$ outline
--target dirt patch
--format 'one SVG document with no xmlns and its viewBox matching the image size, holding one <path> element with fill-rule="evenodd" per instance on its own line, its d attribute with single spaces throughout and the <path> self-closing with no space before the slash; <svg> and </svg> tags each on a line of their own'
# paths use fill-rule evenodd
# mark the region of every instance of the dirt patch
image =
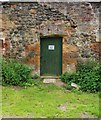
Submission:
<svg viewBox="0 0 101 120">
<path fill-rule="evenodd" d="M 67 102 L 63 104 L 58 107 L 61 111 L 66 111 L 67 110 L 68 102 Z"/>
<path fill-rule="evenodd" d="M 66 84 L 59 79 L 56 79 L 56 82 L 54 84 L 57 86 L 62 87 L 66 85 Z"/>
<path fill-rule="evenodd" d="M 82 114 L 81 112 L 81 117 L 84 118 L 95 118 L 95 117 L 85 112 L 83 112 Z"/>
<path fill-rule="evenodd" d="M 12 89 L 16 90 L 20 90 L 24 89 L 24 87 L 16 86 L 12 86 Z"/>
</svg>

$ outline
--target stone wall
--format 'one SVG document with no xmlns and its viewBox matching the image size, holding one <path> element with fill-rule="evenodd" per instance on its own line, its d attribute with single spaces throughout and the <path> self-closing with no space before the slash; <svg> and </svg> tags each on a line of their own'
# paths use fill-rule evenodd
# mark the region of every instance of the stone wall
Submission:
<svg viewBox="0 0 101 120">
<path fill-rule="evenodd" d="M 61 4 L 62 3 L 54 3 L 43 3 L 50 7 L 54 7 L 52 8 L 56 9 L 62 13 L 66 14 L 65 15 L 65 16 L 69 16 L 69 18 L 71 18 L 76 22 L 77 26 L 75 30 L 76 30 L 76 33 L 69 37 L 67 40 L 69 44 L 76 44 L 77 47 L 78 45 L 79 51 L 79 56 L 85 58 L 91 57 L 99 59 L 101 55 L 97 52 L 95 52 L 95 50 L 90 47 L 90 43 L 92 47 L 93 42 L 95 44 L 97 41 L 97 47 L 99 50 L 100 52 L 100 46 L 101 42 L 100 38 L 101 34 L 100 32 L 101 30 L 100 23 L 100 19 L 101 3 L 97 2 L 90 2 L 92 3 L 84 2 L 66 2 L 65 4 L 65 2 Z"/>
<path fill-rule="evenodd" d="M 98 59 L 99 59 L 99 53 L 100 49 L 98 50 L 99 47 L 96 47 L 96 51 L 94 47 L 94 46 L 99 46 L 99 37 L 98 33 L 99 27 L 99 15 L 98 17 L 99 6 L 98 4 L 77 2 L 77 3 L 73 2 L 69 3 L 49 3 L 43 2 L 45 3 L 32 2 L 34 3 L 28 2 L 14 2 L 10 2 L 6 3 L 2 3 L 1 10 L 2 8 L 2 26 L 0 30 L 0 37 L 6 39 L 6 48 L 4 56 L 7 57 L 11 57 L 22 60 L 22 61 L 27 63 L 31 65 L 34 69 L 36 73 L 40 74 L 40 36 L 51 36 L 55 35 L 56 36 L 58 35 L 63 37 L 63 56 L 62 54 L 63 60 L 62 64 L 63 68 L 63 72 L 68 71 L 75 70 L 75 67 L 79 58 L 87 58 L 92 57 Z"/>
</svg>

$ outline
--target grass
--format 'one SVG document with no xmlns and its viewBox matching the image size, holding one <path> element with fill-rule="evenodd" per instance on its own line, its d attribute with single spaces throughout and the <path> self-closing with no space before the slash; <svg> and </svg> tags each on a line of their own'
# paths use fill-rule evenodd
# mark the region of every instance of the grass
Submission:
<svg viewBox="0 0 101 120">
<path fill-rule="evenodd" d="M 20 87 L 8 86 L 3 86 L 2 95 L 2 102 L 3 100 L 2 107 L 2 112 L 4 117 L 7 116 L 17 116 L 22 117 L 20 116 L 35 118 L 44 118 L 42 117 L 51 118 L 56 118 L 54 117 L 64 118 L 68 117 L 69 118 L 81 118 L 83 117 L 82 114 L 85 113 L 90 116 L 97 117 L 99 116 L 99 97 L 98 93 L 94 94 L 90 93 L 77 92 L 73 91 L 68 91 L 63 88 L 57 87 L 53 85 L 49 84 L 51 85 L 43 85 L 30 87 L 24 88 Z M 64 105 L 63 104 L 67 103 L 66 108 L 66 110 L 64 111 L 59 108 L 59 106 Z"/>
</svg>

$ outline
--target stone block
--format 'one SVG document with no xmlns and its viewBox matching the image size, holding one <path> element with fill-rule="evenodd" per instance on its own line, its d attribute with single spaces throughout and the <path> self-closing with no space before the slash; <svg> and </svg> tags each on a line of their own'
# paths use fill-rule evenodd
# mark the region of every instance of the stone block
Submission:
<svg viewBox="0 0 101 120">
<path fill-rule="evenodd" d="M 50 79 L 52 78 L 48 79 L 44 79 L 43 82 L 44 83 L 56 83 L 56 79 Z"/>
<path fill-rule="evenodd" d="M 35 14 L 36 12 L 36 10 L 35 9 L 31 9 L 29 12 L 32 14 Z"/>
<path fill-rule="evenodd" d="M 95 52 L 101 52 L 101 42 L 97 42 L 95 43 L 91 43 L 90 45 L 91 49 Z"/>
<path fill-rule="evenodd" d="M 77 52 L 79 50 L 77 46 L 76 45 L 64 44 L 63 45 L 63 54 L 65 52 L 69 52 L 67 53 L 72 52 Z"/>
</svg>

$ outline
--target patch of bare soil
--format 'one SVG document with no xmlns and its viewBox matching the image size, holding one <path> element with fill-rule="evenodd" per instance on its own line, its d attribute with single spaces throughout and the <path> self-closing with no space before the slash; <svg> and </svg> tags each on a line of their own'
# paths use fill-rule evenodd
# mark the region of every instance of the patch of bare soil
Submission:
<svg viewBox="0 0 101 120">
<path fill-rule="evenodd" d="M 82 114 L 81 112 L 81 117 L 84 118 L 95 118 L 95 117 L 85 112 L 83 112 Z"/>
<path fill-rule="evenodd" d="M 24 87 L 16 86 L 12 86 L 12 89 L 16 90 L 20 90 L 24 89 Z"/>
<path fill-rule="evenodd" d="M 66 84 L 59 79 L 58 78 L 54 84 L 57 86 L 62 87 L 66 85 Z"/>
<path fill-rule="evenodd" d="M 61 111 L 66 111 L 67 110 L 68 102 L 67 102 L 63 104 L 58 107 Z"/>
</svg>

